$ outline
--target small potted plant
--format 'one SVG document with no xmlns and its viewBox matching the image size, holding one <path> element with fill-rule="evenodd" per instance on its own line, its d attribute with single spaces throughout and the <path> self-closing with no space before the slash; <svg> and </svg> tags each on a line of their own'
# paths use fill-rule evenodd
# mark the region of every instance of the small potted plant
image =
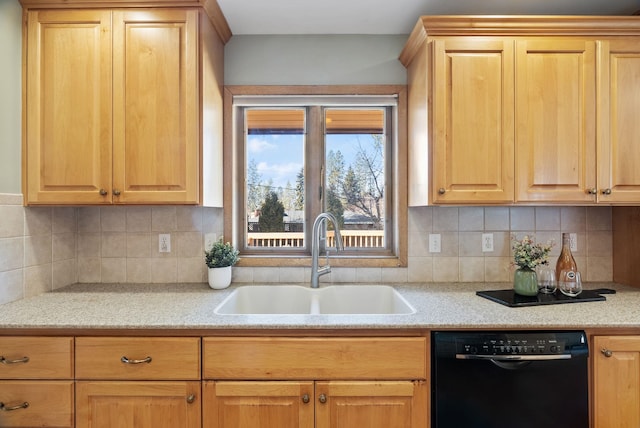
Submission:
<svg viewBox="0 0 640 428">
<path fill-rule="evenodd" d="M 514 274 L 514 290 L 516 294 L 527 296 L 534 296 L 538 294 L 538 289 L 537 278 L 535 270 L 537 266 L 548 264 L 548 257 L 553 245 L 551 242 L 546 245 L 538 243 L 537 245 L 532 238 L 528 236 L 524 236 L 523 240 L 518 240 L 513 236 L 513 245 L 512 245 L 514 260 L 513 264 L 517 269 Z"/>
<path fill-rule="evenodd" d="M 205 250 L 205 262 L 208 267 L 208 282 L 211 288 L 216 289 L 223 289 L 229 286 L 231 282 L 232 266 L 236 264 L 239 259 L 238 254 L 240 253 L 228 242 L 224 242 L 222 238 L 215 243 L 209 249 Z"/>
</svg>

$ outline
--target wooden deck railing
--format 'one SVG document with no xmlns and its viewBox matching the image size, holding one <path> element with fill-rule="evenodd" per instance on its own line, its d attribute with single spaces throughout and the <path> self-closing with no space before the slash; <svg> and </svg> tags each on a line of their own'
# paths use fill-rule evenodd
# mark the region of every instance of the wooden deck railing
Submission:
<svg viewBox="0 0 640 428">
<path fill-rule="evenodd" d="M 250 232 L 248 235 L 248 245 L 255 247 L 304 247 L 304 233 L 298 232 L 274 232 L 258 233 Z M 384 247 L 384 231 L 380 230 L 342 230 L 341 234 L 345 248 L 377 248 Z M 335 246 L 334 239 L 334 232 L 328 231 L 328 246 Z"/>
</svg>

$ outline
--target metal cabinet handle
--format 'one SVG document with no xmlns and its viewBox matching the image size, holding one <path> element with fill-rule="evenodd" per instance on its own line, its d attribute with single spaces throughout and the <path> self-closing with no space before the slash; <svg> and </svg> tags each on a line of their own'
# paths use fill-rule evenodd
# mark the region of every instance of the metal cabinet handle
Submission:
<svg viewBox="0 0 640 428">
<path fill-rule="evenodd" d="M 25 409 L 29 407 L 29 403 L 28 402 L 24 402 L 21 404 L 13 406 L 7 406 L 2 402 L 0 402 L 0 410 L 3 411 L 12 411 L 21 409 Z"/>
<path fill-rule="evenodd" d="M 325 394 L 320 394 L 319 398 L 319 402 L 324 404 L 325 403 L 327 402 L 327 398 Z"/>
<path fill-rule="evenodd" d="M 600 351 L 605 357 L 610 358 L 612 356 L 613 352 L 611 350 L 604 348 Z"/>
<path fill-rule="evenodd" d="M 113 195 L 116 196 L 120 196 L 121 193 L 120 190 L 116 189 L 113 190 Z"/>
<path fill-rule="evenodd" d="M 308 394 L 304 394 L 302 397 L 302 402 L 306 404 L 310 402 L 310 398 Z"/>
<path fill-rule="evenodd" d="M 587 190 L 587 193 L 591 195 L 593 195 L 597 194 L 597 189 L 595 188 L 591 188 Z"/>
<path fill-rule="evenodd" d="M 25 356 L 25 357 L 19 359 L 9 360 L 4 357 L 5 356 L 0 356 L 0 363 L 7 365 L 12 364 L 22 363 L 26 363 L 29 362 L 29 357 Z"/>
<path fill-rule="evenodd" d="M 121 356 L 121 362 L 127 364 L 136 364 L 149 363 L 152 361 L 152 357 L 148 356 L 146 358 L 142 359 L 130 359 L 125 356 Z"/>
<path fill-rule="evenodd" d="M 609 188 L 605 189 L 603 189 L 601 193 L 604 195 L 610 195 L 612 192 L 613 191 Z"/>
<path fill-rule="evenodd" d="M 196 396 L 195 398 L 195 394 L 190 394 L 186 399 L 187 403 L 191 404 L 194 403 Z"/>
<path fill-rule="evenodd" d="M 446 192 L 447 191 L 443 188 L 439 188 L 438 192 L 440 195 L 444 195 Z"/>
<path fill-rule="evenodd" d="M 104 189 L 102 187 L 99 191 L 99 194 L 102 196 L 106 196 L 108 192 Z"/>
</svg>

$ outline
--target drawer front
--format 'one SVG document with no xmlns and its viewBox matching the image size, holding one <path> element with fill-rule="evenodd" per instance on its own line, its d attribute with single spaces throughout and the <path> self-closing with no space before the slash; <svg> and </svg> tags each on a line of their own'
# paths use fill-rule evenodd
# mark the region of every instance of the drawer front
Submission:
<svg viewBox="0 0 640 428">
<path fill-rule="evenodd" d="M 0 402 L 4 404 L 4 410 L 0 412 L 0 427 L 73 427 L 73 410 L 74 396 L 73 381 L 68 381 L 0 381 Z"/>
<path fill-rule="evenodd" d="M 426 379 L 427 340 L 423 337 L 409 337 L 405 338 L 203 338 L 203 378 L 208 379 L 301 379 L 333 379 L 352 380 L 363 379 L 386 380 L 403 380 Z"/>
<path fill-rule="evenodd" d="M 73 379 L 73 337 L 0 337 L 0 379 Z"/>
<path fill-rule="evenodd" d="M 157 380 L 200 380 L 200 338 L 153 338 L 137 337 L 117 338 L 95 337 L 77 337 L 76 342 L 76 379 Z"/>
</svg>

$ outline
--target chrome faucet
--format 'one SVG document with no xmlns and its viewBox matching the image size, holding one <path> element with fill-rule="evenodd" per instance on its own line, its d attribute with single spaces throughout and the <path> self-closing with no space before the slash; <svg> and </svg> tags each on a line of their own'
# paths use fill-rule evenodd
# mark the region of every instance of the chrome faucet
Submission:
<svg viewBox="0 0 640 428">
<path fill-rule="evenodd" d="M 337 251 L 344 249 L 342 239 L 337 220 L 333 214 L 324 212 L 318 215 L 314 222 L 312 230 L 311 255 L 312 259 L 311 288 L 319 288 L 319 277 L 330 272 L 331 268 L 329 264 L 329 253 L 326 247 L 326 228 L 323 232 L 320 229 L 323 222 L 331 221 L 333 223 L 335 232 L 335 243 Z M 324 267 L 319 267 L 320 240 L 324 241 L 324 245 L 326 253 L 326 263 Z"/>
</svg>

